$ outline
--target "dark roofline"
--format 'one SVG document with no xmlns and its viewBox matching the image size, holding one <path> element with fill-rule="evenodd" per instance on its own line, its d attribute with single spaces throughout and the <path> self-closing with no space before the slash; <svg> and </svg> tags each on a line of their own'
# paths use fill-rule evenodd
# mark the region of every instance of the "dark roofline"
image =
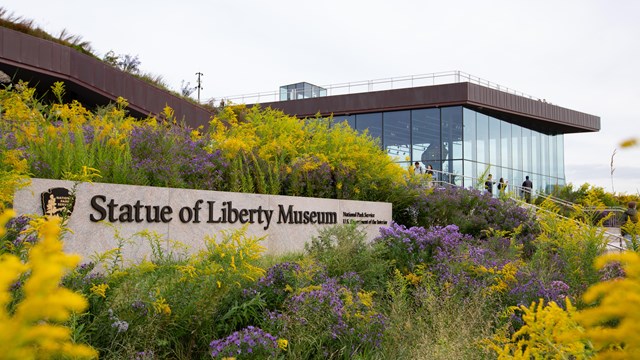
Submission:
<svg viewBox="0 0 640 360">
<path fill-rule="evenodd" d="M 0 69 L 10 76 L 27 81 L 41 91 L 46 90 L 56 81 L 64 81 L 68 90 L 84 104 L 104 105 L 115 101 L 120 96 L 127 99 L 131 114 L 138 117 L 161 114 L 165 106 L 169 106 L 174 110 L 176 119 L 183 120 L 192 127 L 207 125 L 214 112 L 181 98 L 148 83 L 130 74 L 115 68 L 97 59 L 63 45 L 0 26 Z"/>
<path fill-rule="evenodd" d="M 600 131 L 600 117 L 564 108 L 548 103 L 508 93 L 467 82 L 457 83 L 342 95 L 264 103 L 259 105 L 281 110 L 286 113 L 300 117 L 309 117 L 317 115 L 328 116 L 332 114 L 336 116 L 375 112 L 461 105 L 541 132 L 555 134 Z"/>
</svg>

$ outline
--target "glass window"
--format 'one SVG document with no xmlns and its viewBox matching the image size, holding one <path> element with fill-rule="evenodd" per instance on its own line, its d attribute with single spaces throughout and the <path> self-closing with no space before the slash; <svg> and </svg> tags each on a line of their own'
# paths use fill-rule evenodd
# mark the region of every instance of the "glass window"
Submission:
<svg viewBox="0 0 640 360">
<path fill-rule="evenodd" d="M 477 161 L 485 163 L 489 162 L 489 117 L 486 115 L 477 112 L 476 119 L 476 134 L 477 148 L 476 157 Z"/>
<path fill-rule="evenodd" d="M 512 177 L 508 179 L 509 183 L 509 185 L 520 186 L 521 186 L 524 181 L 524 173 L 520 170 L 514 170 L 511 174 Z M 516 188 L 511 188 L 514 189 Z"/>
<path fill-rule="evenodd" d="M 512 123 L 512 142 L 511 146 L 512 146 L 511 152 L 512 162 L 512 168 L 517 170 L 521 170 L 522 162 L 521 140 L 522 134 L 521 127 Z"/>
<path fill-rule="evenodd" d="M 462 186 L 462 176 L 463 170 L 462 166 L 463 166 L 462 160 L 454 160 L 456 161 L 450 160 L 452 161 L 447 161 L 443 163 L 443 170 L 444 174 L 442 174 L 442 181 L 451 184 Z"/>
<path fill-rule="evenodd" d="M 489 163 L 496 166 L 500 164 L 500 157 L 501 153 L 500 148 L 500 120 L 489 116 L 489 152 L 490 156 L 489 159 Z"/>
<path fill-rule="evenodd" d="M 383 137 L 384 141 L 383 145 L 389 155 L 396 161 L 405 161 L 410 158 L 410 111 L 395 111 L 393 112 L 387 112 L 383 113 L 383 122 L 384 130 Z"/>
<path fill-rule="evenodd" d="M 496 174 L 494 174 L 494 179 L 497 183 L 501 177 L 505 182 L 508 182 L 508 184 L 513 184 L 513 178 L 512 180 L 513 175 L 513 171 L 509 168 L 501 167 L 496 170 Z"/>
<path fill-rule="evenodd" d="M 348 125 L 353 129 L 355 129 L 355 115 L 350 115 L 348 116 L 344 115 L 340 115 L 338 116 L 334 116 L 333 118 L 333 122 L 336 123 L 340 123 L 346 121 L 347 121 Z"/>
<path fill-rule="evenodd" d="M 560 134 L 562 135 L 557 135 L 557 153 L 558 177 L 562 180 L 566 179 L 565 178 L 564 159 L 564 135 Z M 562 184 L 564 184 L 564 181 L 562 181 Z"/>
<path fill-rule="evenodd" d="M 556 142 L 557 137 L 553 135 L 549 135 L 549 175 L 552 177 L 557 177 L 557 140 Z"/>
<path fill-rule="evenodd" d="M 474 178 L 477 178 L 478 174 L 477 171 L 478 167 L 477 163 L 472 161 L 464 160 L 463 186 L 466 188 L 473 187 L 474 185 Z"/>
<path fill-rule="evenodd" d="M 501 121 L 500 125 L 501 143 L 501 159 L 500 166 L 505 167 L 511 167 L 511 124 L 507 122 Z"/>
<path fill-rule="evenodd" d="M 531 146 L 532 156 L 532 161 L 531 165 L 532 173 L 538 174 L 540 173 L 541 155 L 540 145 L 541 143 L 541 137 L 540 139 L 541 134 L 535 131 L 532 131 L 532 142 Z"/>
<path fill-rule="evenodd" d="M 543 189 L 542 178 L 540 175 L 536 174 L 530 176 L 530 179 L 532 182 L 533 189 L 538 192 L 542 190 Z"/>
<path fill-rule="evenodd" d="M 443 156 L 443 160 L 462 159 L 463 156 L 462 151 L 462 107 L 446 107 L 441 109 L 442 128 Z"/>
<path fill-rule="evenodd" d="M 368 130 L 370 136 L 382 140 L 382 113 L 370 113 L 368 114 L 360 114 L 356 115 L 356 128 L 359 132 L 363 132 L 366 130 Z"/>
<path fill-rule="evenodd" d="M 522 168 L 523 172 L 527 173 L 531 173 L 531 130 L 526 128 L 522 128 Z"/>
<path fill-rule="evenodd" d="M 545 134 L 541 134 L 541 174 L 544 176 L 549 176 L 549 136 Z M 545 184 L 546 184 L 548 180 L 544 178 Z"/>
<path fill-rule="evenodd" d="M 426 164 L 431 164 L 435 170 L 441 170 L 440 161 L 442 157 L 441 152 L 440 127 L 440 109 L 435 108 L 431 109 L 411 110 L 412 136 L 412 161 L 420 161 Z"/>
<path fill-rule="evenodd" d="M 464 158 L 466 160 L 476 160 L 476 112 L 466 108 L 463 108 L 463 136 L 464 142 L 463 146 Z"/>
</svg>

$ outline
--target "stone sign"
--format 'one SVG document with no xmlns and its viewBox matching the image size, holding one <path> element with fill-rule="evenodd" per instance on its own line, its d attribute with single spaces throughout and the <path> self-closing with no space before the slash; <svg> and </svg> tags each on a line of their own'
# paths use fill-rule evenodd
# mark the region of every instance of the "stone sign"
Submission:
<svg viewBox="0 0 640 360">
<path fill-rule="evenodd" d="M 86 258 L 92 255 L 102 253 L 123 244 L 124 259 L 136 261 L 150 257 L 152 245 L 136 234 L 146 230 L 157 233 L 166 249 L 170 249 L 174 241 L 187 245 L 190 254 L 204 248 L 206 236 L 218 236 L 223 231 L 237 229 L 246 226 L 248 236 L 266 237 L 261 244 L 267 248 L 266 252 L 275 254 L 303 250 L 306 243 L 324 227 L 355 222 L 366 232 L 369 240 L 377 236 L 381 226 L 389 226 L 392 215 L 391 204 L 387 203 L 224 192 L 96 183 L 84 183 L 76 184 L 70 181 L 39 179 L 33 179 L 30 186 L 17 192 L 14 199 L 14 208 L 18 214 L 68 214 L 68 227 L 71 231 L 64 235 L 65 251 L 82 255 Z"/>
</svg>

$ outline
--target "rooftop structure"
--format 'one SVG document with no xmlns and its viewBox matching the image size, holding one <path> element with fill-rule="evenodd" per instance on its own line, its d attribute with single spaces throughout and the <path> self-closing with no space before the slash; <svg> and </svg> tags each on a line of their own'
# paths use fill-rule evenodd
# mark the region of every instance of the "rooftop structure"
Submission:
<svg viewBox="0 0 640 360">
<path fill-rule="evenodd" d="M 280 101 L 293 100 L 327 96 L 327 92 L 324 88 L 306 82 L 298 83 L 280 87 Z"/>
</svg>

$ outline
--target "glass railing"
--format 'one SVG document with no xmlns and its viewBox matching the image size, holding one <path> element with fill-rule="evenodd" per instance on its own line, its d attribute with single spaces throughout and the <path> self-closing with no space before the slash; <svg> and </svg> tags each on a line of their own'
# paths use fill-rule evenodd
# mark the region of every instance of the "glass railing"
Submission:
<svg viewBox="0 0 640 360">
<path fill-rule="evenodd" d="M 407 88 L 448 84 L 466 82 L 472 83 L 511 94 L 542 101 L 542 99 L 517 91 L 513 89 L 490 81 L 461 71 L 448 71 L 442 72 L 370 80 L 324 85 L 320 86 L 326 90 L 328 96 L 341 95 Z M 239 103 L 248 104 L 280 101 L 280 90 L 273 91 L 216 97 L 208 100 L 207 103 L 218 106 L 223 100 L 226 104 L 231 103 Z"/>
</svg>

